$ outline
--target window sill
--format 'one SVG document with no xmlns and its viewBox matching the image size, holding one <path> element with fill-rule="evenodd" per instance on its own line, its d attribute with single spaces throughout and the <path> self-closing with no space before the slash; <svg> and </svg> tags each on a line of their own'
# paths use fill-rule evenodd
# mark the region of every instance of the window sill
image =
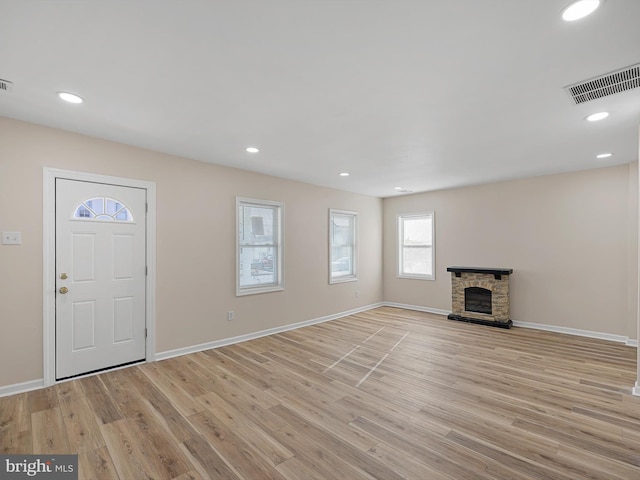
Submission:
<svg viewBox="0 0 640 480">
<path fill-rule="evenodd" d="M 329 284 L 337 284 L 351 282 L 357 282 L 358 278 L 355 276 L 347 276 L 349 277 L 344 276 L 346 277 L 330 278 L 329 280 Z"/>
<path fill-rule="evenodd" d="M 406 274 L 402 275 L 398 274 L 396 278 L 403 279 L 422 280 L 435 281 L 435 276 L 433 275 L 412 275 Z"/>
<path fill-rule="evenodd" d="M 280 286 L 275 286 L 256 288 L 252 288 L 236 289 L 236 296 L 242 296 L 259 294 L 275 292 L 284 291 L 284 285 L 278 285 Z"/>
</svg>

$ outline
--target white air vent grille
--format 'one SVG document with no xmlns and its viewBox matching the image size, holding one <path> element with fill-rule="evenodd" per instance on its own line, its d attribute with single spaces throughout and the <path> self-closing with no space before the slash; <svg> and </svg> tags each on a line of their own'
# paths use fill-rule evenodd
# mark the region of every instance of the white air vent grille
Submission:
<svg viewBox="0 0 640 480">
<path fill-rule="evenodd" d="M 0 80 L 0 93 L 5 92 L 11 92 L 13 88 L 13 83 L 9 81 L 1 79 Z"/>
<path fill-rule="evenodd" d="M 565 87 L 565 88 L 576 104 L 579 104 L 629 90 L 640 87 L 640 63 L 617 71 L 606 74 L 587 81 Z"/>
</svg>

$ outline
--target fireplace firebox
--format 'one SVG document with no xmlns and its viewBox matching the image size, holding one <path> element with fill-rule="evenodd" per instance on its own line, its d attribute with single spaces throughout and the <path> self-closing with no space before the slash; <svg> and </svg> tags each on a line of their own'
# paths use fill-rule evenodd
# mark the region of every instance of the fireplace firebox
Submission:
<svg viewBox="0 0 640 480">
<path fill-rule="evenodd" d="M 511 328 L 513 323 L 510 317 L 509 290 L 509 277 L 513 273 L 513 269 L 497 268 L 459 267 L 448 267 L 447 271 L 451 272 L 452 284 L 452 312 L 448 317 L 449 319 L 505 328 Z"/>
<path fill-rule="evenodd" d="M 492 293 L 489 289 L 478 287 L 468 287 L 464 289 L 465 305 L 465 311 L 473 312 L 491 315 L 492 313 Z"/>
</svg>

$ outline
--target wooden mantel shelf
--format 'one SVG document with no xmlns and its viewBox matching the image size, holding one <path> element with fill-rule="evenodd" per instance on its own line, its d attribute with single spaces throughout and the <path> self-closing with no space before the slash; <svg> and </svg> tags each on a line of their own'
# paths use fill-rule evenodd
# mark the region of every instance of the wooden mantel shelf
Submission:
<svg viewBox="0 0 640 480">
<path fill-rule="evenodd" d="M 511 275 L 513 272 L 513 268 L 498 268 L 476 267 L 447 267 L 447 272 L 452 272 L 458 277 L 463 273 L 482 273 L 486 275 L 493 275 L 496 280 L 500 280 L 502 277 L 502 275 Z"/>
<path fill-rule="evenodd" d="M 470 273 L 475 273 L 495 275 L 509 275 L 513 273 L 513 269 L 499 268 L 472 267 L 451 266 L 453 267 L 447 267 L 447 271 L 455 273 L 459 276 L 458 274 L 463 272 Z"/>
</svg>

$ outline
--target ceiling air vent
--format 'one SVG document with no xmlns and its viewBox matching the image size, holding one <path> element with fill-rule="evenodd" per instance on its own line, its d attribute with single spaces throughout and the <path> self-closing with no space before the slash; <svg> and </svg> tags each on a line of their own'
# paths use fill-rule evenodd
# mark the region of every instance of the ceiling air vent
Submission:
<svg viewBox="0 0 640 480">
<path fill-rule="evenodd" d="M 13 83 L 7 80 L 0 79 L 0 93 L 5 92 L 11 92 L 13 88 Z"/>
<path fill-rule="evenodd" d="M 636 64 L 589 80 L 565 87 L 566 91 L 568 92 L 576 104 L 579 104 L 636 88 L 640 87 L 640 64 Z"/>
</svg>

